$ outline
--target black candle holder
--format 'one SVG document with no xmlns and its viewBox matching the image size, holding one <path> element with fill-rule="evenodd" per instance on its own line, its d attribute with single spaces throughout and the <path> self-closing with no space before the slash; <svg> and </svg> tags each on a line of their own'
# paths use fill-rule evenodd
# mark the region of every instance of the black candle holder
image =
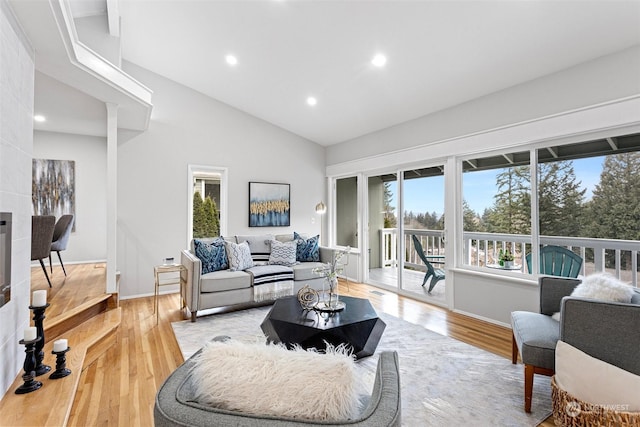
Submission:
<svg viewBox="0 0 640 427">
<path fill-rule="evenodd" d="M 66 368 L 66 353 L 71 349 L 68 346 L 67 349 L 60 351 L 52 351 L 52 354 L 56 354 L 56 368 L 54 372 L 48 377 L 51 379 L 58 379 L 63 378 L 71 374 L 72 372 L 70 369 Z"/>
<path fill-rule="evenodd" d="M 35 371 L 36 362 L 34 353 L 35 351 L 35 346 L 37 342 L 41 341 L 41 337 L 37 337 L 33 340 L 27 341 L 23 339 L 19 341 L 19 343 L 25 345 L 25 351 L 26 355 L 23 367 L 24 371 L 22 378 L 24 382 L 21 386 L 16 389 L 15 394 L 25 394 L 40 389 L 42 386 L 42 382 L 34 380 L 36 376 Z"/>
<path fill-rule="evenodd" d="M 47 373 L 51 371 L 51 367 L 42 363 L 44 358 L 44 353 L 43 348 L 45 343 L 45 339 L 43 325 L 43 321 L 45 318 L 44 311 L 51 305 L 48 303 L 43 306 L 29 306 L 29 309 L 33 311 L 34 315 L 33 318 L 35 326 L 37 330 L 37 336 L 42 339 L 36 343 L 35 350 L 35 358 L 36 362 L 35 371 L 36 377 Z"/>
</svg>

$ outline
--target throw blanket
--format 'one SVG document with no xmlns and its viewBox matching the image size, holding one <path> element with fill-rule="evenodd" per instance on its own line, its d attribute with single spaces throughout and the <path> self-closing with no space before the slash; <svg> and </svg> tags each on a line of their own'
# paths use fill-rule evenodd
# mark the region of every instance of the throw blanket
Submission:
<svg viewBox="0 0 640 427">
<path fill-rule="evenodd" d="M 270 283 L 262 285 L 254 286 L 254 302 L 268 301 L 273 300 L 287 296 L 291 296 L 294 295 L 294 284 L 292 280 L 286 280 L 288 281 Z"/>
<path fill-rule="evenodd" d="M 255 266 L 245 270 L 245 271 L 250 273 L 253 277 L 253 282 L 254 286 L 259 285 L 289 280 L 294 280 L 294 275 L 293 270 L 289 267 L 278 265 L 258 265 L 260 266 Z"/>
<path fill-rule="evenodd" d="M 294 287 L 293 281 L 294 277 L 293 271 L 290 267 L 279 265 L 259 265 L 245 270 L 253 275 L 254 293 L 254 302 L 273 300 L 281 297 L 293 295 Z"/>
</svg>

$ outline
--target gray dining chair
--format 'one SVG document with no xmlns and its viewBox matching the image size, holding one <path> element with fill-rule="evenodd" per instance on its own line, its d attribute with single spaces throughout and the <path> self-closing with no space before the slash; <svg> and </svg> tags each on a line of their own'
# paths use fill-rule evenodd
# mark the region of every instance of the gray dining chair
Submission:
<svg viewBox="0 0 640 427">
<path fill-rule="evenodd" d="M 50 255 L 55 225 L 55 216 L 48 215 L 44 216 L 37 215 L 32 217 L 31 253 L 31 261 L 38 260 L 42 268 L 50 288 L 52 285 L 45 266 L 43 260 Z"/>
<path fill-rule="evenodd" d="M 69 238 L 74 222 L 74 215 L 69 214 L 60 216 L 57 222 L 56 222 L 49 254 L 49 260 L 51 272 L 53 273 L 51 256 L 51 252 L 55 251 L 57 254 L 65 276 L 67 275 L 64 265 L 61 258 L 60 251 L 66 250 Z"/>
</svg>

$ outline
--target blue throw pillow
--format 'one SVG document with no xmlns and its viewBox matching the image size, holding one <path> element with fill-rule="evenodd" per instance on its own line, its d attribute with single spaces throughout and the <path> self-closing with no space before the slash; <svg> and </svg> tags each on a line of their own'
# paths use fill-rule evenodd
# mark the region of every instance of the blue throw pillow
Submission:
<svg viewBox="0 0 640 427">
<path fill-rule="evenodd" d="M 300 262 L 320 262 L 319 251 L 319 235 L 306 239 L 302 237 L 296 232 L 294 232 L 294 239 L 297 243 L 296 260 Z"/>
<path fill-rule="evenodd" d="M 216 237 L 210 244 L 197 239 L 194 240 L 195 252 L 196 256 L 201 260 L 202 268 L 202 274 L 210 273 L 214 271 L 223 270 L 228 268 L 228 261 L 223 237 Z"/>
</svg>

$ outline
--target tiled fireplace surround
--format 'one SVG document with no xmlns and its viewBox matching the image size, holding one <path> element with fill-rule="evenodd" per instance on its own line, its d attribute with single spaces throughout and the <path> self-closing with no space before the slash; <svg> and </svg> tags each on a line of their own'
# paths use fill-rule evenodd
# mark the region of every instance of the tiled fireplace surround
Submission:
<svg viewBox="0 0 640 427">
<path fill-rule="evenodd" d="M 0 0 L 0 212 L 13 212 L 12 243 L 12 267 L 11 300 L 0 309 L 0 398 L 7 392 L 13 392 L 8 388 L 21 370 L 24 359 L 24 348 L 18 342 L 29 323 L 30 281 L 30 254 L 31 188 L 31 167 L 33 148 L 34 55 L 32 49 L 5 0 Z"/>
</svg>

